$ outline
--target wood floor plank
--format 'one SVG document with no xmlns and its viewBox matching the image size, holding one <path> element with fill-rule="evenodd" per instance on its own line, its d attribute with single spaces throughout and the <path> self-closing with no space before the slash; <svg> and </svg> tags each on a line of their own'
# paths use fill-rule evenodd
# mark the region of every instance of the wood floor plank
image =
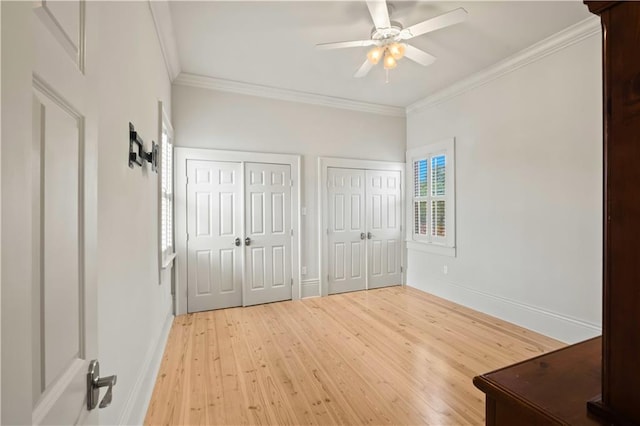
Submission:
<svg viewBox="0 0 640 426">
<path fill-rule="evenodd" d="M 385 331 L 379 327 L 372 326 L 366 313 L 362 310 L 358 311 L 357 307 L 352 313 L 350 307 L 337 311 L 331 310 L 332 304 L 326 304 L 327 313 L 336 318 L 343 316 L 342 322 L 348 325 L 353 335 L 364 342 L 368 352 L 375 352 L 375 357 L 380 358 L 383 362 L 386 371 L 392 370 L 401 384 L 409 384 L 422 392 L 413 394 L 413 398 L 421 397 L 425 399 L 424 403 L 443 407 L 452 403 L 456 404 L 447 411 L 439 411 L 453 417 L 446 422 L 459 424 L 471 421 L 478 415 L 482 413 L 484 407 L 471 406 L 467 408 L 468 397 L 461 392 L 468 392 L 468 388 L 456 389 L 454 393 L 445 399 L 440 396 L 444 389 L 454 383 L 453 379 L 465 383 L 471 372 L 448 356 L 451 349 L 441 351 L 425 350 L 424 346 L 416 345 L 417 341 L 404 330 Z M 411 360 L 420 359 L 424 362 L 412 363 L 409 370 L 405 361 L 408 356 Z M 446 370 L 448 372 L 445 379 L 436 372 Z M 466 415 L 469 409 L 476 411 L 470 415 Z M 476 393 L 475 388 L 469 384 L 470 389 Z M 477 392 L 476 399 L 483 394 Z M 433 347 L 443 347 L 442 343 Z M 454 418 L 460 415 L 464 418 Z"/>
<path fill-rule="evenodd" d="M 177 316 L 173 324 L 145 421 L 146 425 L 178 425 L 301 424 L 316 425 L 339 424 L 382 424 L 479 425 L 484 423 L 484 397 L 471 384 L 474 375 L 562 347 L 563 343 L 409 287 L 391 287 L 319 298 Z"/>
<path fill-rule="evenodd" d="M 303 386 L 303 391 L 310 396 L 306 396 L 310 402 L 310 409 L 321 416 L 326 407 L 334 418 L 329 424 L 354 424 L 358 422 L 359 417 L 349 404 L 348 398 L 345 398 L 331 379 L 331 368 L 326 368 L 320 361 L 320 351 L 314 346 L 319 342 L 312 340 L 310 346 L 304 341 L 305 335 L 301 335 L 294 327 L 300 315 L 306 315 L 306 307 L 302 304 L 269 304 L 267 310 L 286 331 L 281 334 L 281 339 L 285 339 L 280 343 L 291 350 L 300 363 L 300 367 L 295 374 L 306 376 L 307 386 Z"/>
<path fill-rule="evenodd" d="M 328 410 L 323 407 L 317 407 L 317 402 L 323 397 L 309 381 L 308 373 L 291 349 L 292 342 L 286 338 L 292 336 L 289 329 L 282 327 L 281 322 L 269 307 L 265 307 L 265 315 L 260 314 L 257 309 L 252 309 L 249 313 L 251 320 L 255 325 L 263 347 L 267 363 L 272 366 L 275 374 L 276 383 L 281 383 L 283 391 L 289 399 L 292 407 L 292 411 L 296 416 L 295 423 L 313 425 L 335 423 Z M 311 406 L 314 410 L 306 409 Z"/>
<path fill-rule="evenodd" d="M 386 358 L 389 350 L 378 343 L 388 338 L 384 336 L 372 337 L 377 333 L 386 334 L 384 328 L 361 328 L 357 331 L 350 331 L 360 320 L 349 315 L 349 310 L 344 307 L 329 312 L 327 308 L 335 306 L 329 299 L 314 299 L 317 309 L 311 314 L 317 318 L 316 328 L 323 334 L 327 335 L 331 332 L 341 340 L 340 352 L 344 355 L 349 367 L 360 375 L 359 381 L 366 383 L 376 383 L 370 392 L 375 391 L 383 408 L 389 413 L 401 414 L 410 424 L 443 424 L 443 416 L 447 417 L 452 416 L 445 423 L 466 424 L 465 420 L 456 412 L 449 410 L 416 410 L 417 404 L 410 406 L 406 405 L 407 398 L 398 397 L 403 395 L 409 378 L 406 371 L 402 367 L 402 354 L 396 357 Z M 442 403 L 434 393 L 428 396 L 423 392 L 411 393 L 411 401 L 421 400 L 422 405 L 441 408 Z M 425 367 L 419 364 L 413 366 L 419 369 Z M 363 340 L 373 340 L 373 344 L 369 344 Z M 325 344 L 332 344 L 328 340 Z M 416 373 L 415 369 L 411 374 Z"/>
</svg>

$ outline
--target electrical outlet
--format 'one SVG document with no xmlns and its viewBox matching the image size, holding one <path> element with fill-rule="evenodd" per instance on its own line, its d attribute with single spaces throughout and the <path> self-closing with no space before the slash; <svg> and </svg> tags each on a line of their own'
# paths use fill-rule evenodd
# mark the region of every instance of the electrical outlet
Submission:
<svg viewBox="0 0 640 426">
<path fill-rule="evenodd" d="M 444 275 L 448 274 L 448 265 L 443 265 L 443 274 L 446 274 Z"/>
<path fill-rule="evenodd" d="M 306 266 L 302 266 L 301 270 L 301 274 L 304 275 L 306 275 L 307 274 L 307 270 Z"/>
</svg>

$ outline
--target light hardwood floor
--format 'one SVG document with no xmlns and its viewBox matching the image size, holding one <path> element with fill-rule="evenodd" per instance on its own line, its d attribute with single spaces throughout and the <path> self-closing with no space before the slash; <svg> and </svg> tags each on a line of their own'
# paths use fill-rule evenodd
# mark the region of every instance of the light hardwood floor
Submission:
<svg viewBox="0 0 640 426">
<path fill-rule="evenodd" d="M 333 296 L 176 316 L 144 424 L 182 425 L 247 424 L 406 424 L 455 425 L 484 423 L 484 396 L 472 384 L 472 376 L 564 346 L 560 342 L 414 289 L 407 287 L 392 287 Z"/>
</svg>

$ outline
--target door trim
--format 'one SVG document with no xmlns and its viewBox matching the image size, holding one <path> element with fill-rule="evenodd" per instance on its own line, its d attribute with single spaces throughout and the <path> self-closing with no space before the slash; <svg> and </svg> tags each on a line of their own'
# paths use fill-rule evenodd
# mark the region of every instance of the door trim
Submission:
<svg viewBox="0 0 640 426">
<path fill-rule="evenodd" d="M 175 193 L 174 204 L 176 257 L 174 265 L 175 275 L 175 315 L 187 314 L 187 197 L 186 184 L 187 170 L 186 166 L 188 160 L 197 160 L 241 163 L 242 173 L 244 173 L 244 163 L 251 162 L 289 165 L 291 169 L 292 190 L 291 197 L 291 223 L 293 231 L 292 242 L 292 276 L 293 280 L 292 293 L 292 300 L 300 299 L 301 271 L 300 247 L 301 241 L 300 227 L 301 219 L 300 193 L 301 155 L 263 153 L 179 147 L 174 147 L 174 175 Z M 244 200 L 240 200 L 243 212 L 244 210 Z M 242 233 L 244 237 L 244 220 L 242 225 Z"/>
<path fill-rule="evenodd" d="M 371 170 L 392 171 L 399 171 L 401 175 L 401 182 L 404 187 L 405 183 L 405 162 L 394 162 L 370 160 L 350 159 L 327 157 L 318 157 L 318 211 L 320 215 L 318 222 L 318 257 L 320 274 L 319 278 L 320 296 L 328 296 L 328 250 L 327 233 L 328 223 L 327 219 L 328 195 L 327 186 L 328 172 L 328 168 L 332 167 L 339 168 Z M 401 195 L 402 215 L 401 214 L 403 236 L 405 231 L 405 190 L 403 186 L 400 191 Z M 406 269 L 404 266 L 404 260 L 406 257 L 406 248 L 402 248 L 401 265 L 403 268 L 402 279 L 402 283 L 405 284 L 406 276 Z"/>
</svg>

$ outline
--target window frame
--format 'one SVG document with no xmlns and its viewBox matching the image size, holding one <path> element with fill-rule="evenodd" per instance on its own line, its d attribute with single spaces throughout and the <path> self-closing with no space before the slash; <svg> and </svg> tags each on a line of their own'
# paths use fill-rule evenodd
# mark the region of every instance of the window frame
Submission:
<svg viewBox="0 0 640 426">
<path fill-rule="evenodd" d="M 412 170 L 407 175 L 407 222 L 410 226 L 406 226 L 407 232 L 406 239 L 408 248 L 442 255 L 455 256 L 456 245 L 455 200 L 455 138 L 447 139 L 421 146 L 407 151 L 406 156 L 407 170 Z M 432 179 L 433 175 L 432 162 L 434 158 L 443 155 L 445 156 L 445 196 L 433 194 Z M 445 237 L 432 235 L 432 201 L 445 201 Z M 427 160 L 427 195 L 415 195 L 415 163 L 421 160 Z M 416 224 L 416 202 L 427 202 L 426 229 L 426 235 L 415 232 L 417 224 L 420 230 L 421 223 Z"/>
<path fill-rule="evenodd" d="M 172 267 L 175 256 L 174 215 L 175 202 L 174 201 L 173 163 L 174 157 L 174 137 L 173 128 L 166 112 L 161 102 L 159 102 L 159 134 L 158 138 L 160 147 L 159 152 L 160 156 L 159 160 L 158 185 L 158 246 L 160 271 Z M 166 235 L 169 240 L 165 247 L 165 241 L 162 235 Z M 170 153 L 168 165 L 165 163 L 167 159 L 167 152 Z M 164 221 L 165 213 L 168 220 Z M 168 179 L 164 182 L 167 175 Z"/>
</svg>

